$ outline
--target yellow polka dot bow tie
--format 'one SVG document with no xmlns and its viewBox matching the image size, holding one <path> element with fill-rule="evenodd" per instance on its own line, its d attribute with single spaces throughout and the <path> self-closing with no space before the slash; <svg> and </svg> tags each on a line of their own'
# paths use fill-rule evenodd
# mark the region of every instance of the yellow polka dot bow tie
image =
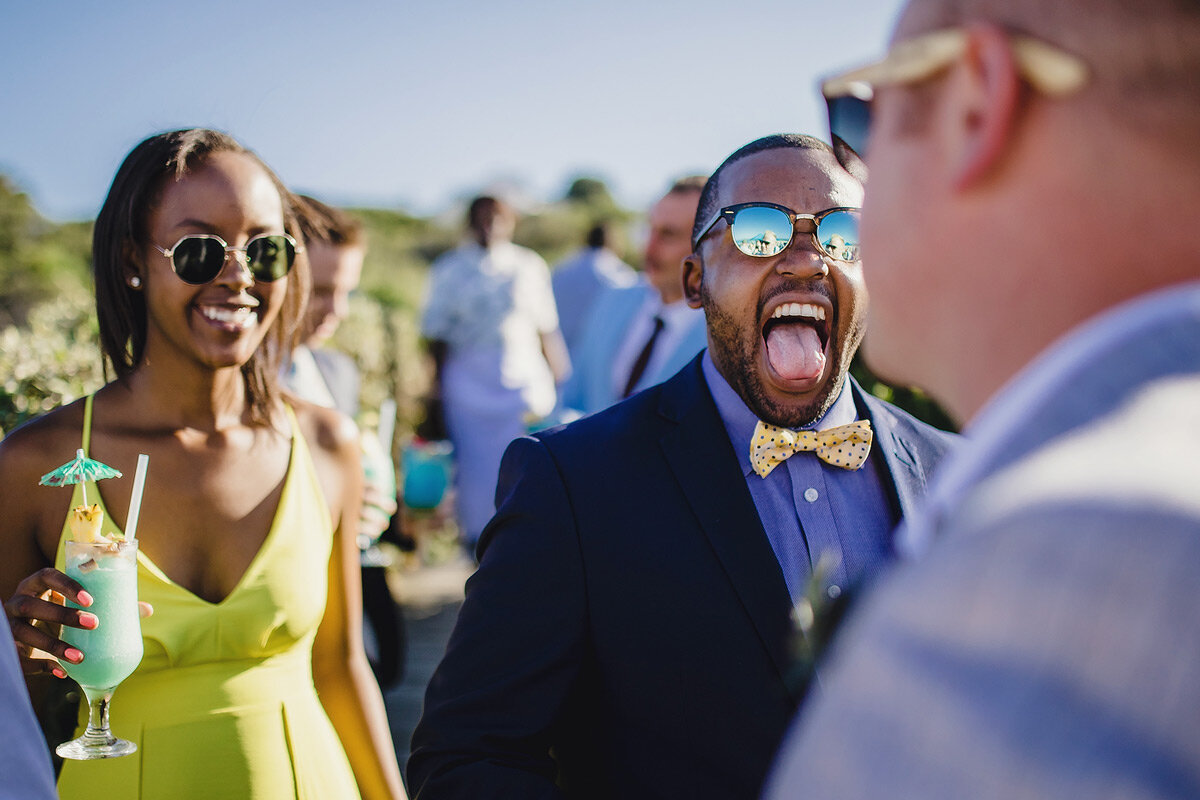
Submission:
<svg viewBox="0 0 1200 800">
<path fill-rule="evenodd" d="M 753 469 L 761 477 L 766 478 L 775 467 L 797 452 L 812 451 L 822 460 L 829 464 L 849 470 L 857 470 L 866 462 L 874 435 L 868 420 L 860 420 L 850 424 L 817 431 L 802 430 L 796 431 L 778 427 L 759 421 L 756 426 L 751 443 L 750 458 Z"/>
</svg>

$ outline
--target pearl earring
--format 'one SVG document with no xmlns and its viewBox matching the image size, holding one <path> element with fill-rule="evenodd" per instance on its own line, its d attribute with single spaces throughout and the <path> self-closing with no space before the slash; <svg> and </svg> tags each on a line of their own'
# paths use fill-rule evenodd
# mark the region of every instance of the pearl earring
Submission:
<svg viewBox="0 0 1200 800">
<path fill-rule="evenodd" d="M 142 282 L 140 277 L 135 275 L 129 279 L 129 286 L 134 289 L 140 289 Z"/>
</svg>

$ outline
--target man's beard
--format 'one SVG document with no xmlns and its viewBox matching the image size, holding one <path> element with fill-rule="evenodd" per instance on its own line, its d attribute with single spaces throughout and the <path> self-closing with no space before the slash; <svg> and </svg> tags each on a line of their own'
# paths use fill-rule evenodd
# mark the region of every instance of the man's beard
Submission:
<svg viewBox="0 0 1200 800">
<path fill-rule="evenodd" d="M 844 384 L 848 365 L 842 363 L 840 350 L 835 347 L 832 351 L 831 377 L 818 395 L 804 405 L 780 404 L 768 397 L 759 377 L 757 349 L 764 346 L 759 327 L 746 331 L 712 299 L 703 281 L 700 287 L 700 295 L 707 322 L 711 354 L 718 370 L 751 411 L 762 421 L 779 427 L 799 428 L 810 424 L 822 418 L 839 396 L 839 388 Z"/>
</svg>

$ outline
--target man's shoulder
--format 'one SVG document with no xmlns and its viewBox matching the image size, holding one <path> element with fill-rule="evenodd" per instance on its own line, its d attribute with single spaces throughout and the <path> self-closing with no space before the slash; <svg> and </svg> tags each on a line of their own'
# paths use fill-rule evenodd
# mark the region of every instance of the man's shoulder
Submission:
<svg viewBox="0 0 1200 800">
<path fill-rule="evenodd" d="M 921 442 L 941 452 L 948 450 L 961 441 L 961 435 L 943 430 L 923 421 L 904 409 L 892 403 L 877 397 L 866 391 L 855 382 L 853 386 L 857 396 L 866 407 L 876 428 L 885 429 L 906 440 Z"/>
<path fill-rule="evenodd" d="M 1164 377 L 1147 383 L 1116 409 L 1053 439 L 980 481 L 960 506 L 956 518 L 959 525 L 974 527 L 1036 507 L 1108 508 L 1111 520 L 1138 514 L 1154 510 L 1171 510 L 1193 518 L 1200 526 L 1200 494 L 1196 490 L 1196 477 L 1200 469 L 1200 374 Z"/>
<path fill-rule="evenodd" d="M 640 279 L 639 274 L 629 265 L 613 252 L 605 250 L 596 256 L 594 264 L 598 277 L 603 281 L 605 285 L 614 288 L 628 288 L 637 284 Z"/>
<path fill-rule="evenodd" d="M 440 265 L 444 265 L 464 260 L 468 255 L 480 249 L 466 242 L 460 242 L 438 255 L 432 262 L 432 266 L 436 267 Z"/>
<path fill-rule="evenodd" d="M 555 263 L 553 270 L 554 276 L 565 275 L 583 271 L 590 271 L 596 257 L 593 251 L 586 249 L 581 249 Z"/>
<path fill-rule="evenodd" d="M 639 279 L 629 285 L 619 286 L 603 286 L 601 292 L 596 301 L 596 308 L 616 309 L 636 307 L 647 300 L 652 290 L 648 284 Z"/>
<path fill-rule="evenodd" d="M 357 375 L 358 371 L 357 366 L 353 358 L 347 354 L 338 350 L 322 347 L 312 349 L 311 352 L 314 359 L 321 368 L 328 366 L 330 370 L 336 370 L 338 374 L 352 374 Z"/>
<path fill-rule="evenodd" d="M 593 449 L 602 445 L 607 450 L 611 450 L 613 446 L 628 441 L 638 441 L 648 427 L 653 427 L 661 418 L 659 411 L 662 389 L 661 384 L 594 413 L 569 423 L 540 432 L 534 436 L 553 449 L 568 448 Z"/>
<path fill-rule="evenodd" d="M 667 430 L 685 422 L 690 416 L 688 408 L 705 397 L 708 391 L 700 376 L 698 363 L 693 362 L 665 382 L 651 387 L 613 405 L 569 423 L 540 432 L 534 436 L 555 451 L 582 451 L 595 457 L 599 454 L 611 454 L 621 450 L 640 450 L 649 445 L 657 446 L 658 438 Z"/>
<path fill-rule="evenodd" d="M 478 271 L 481 260 L 480 254 L 481 250 L 466 244 L 462 244 L 444 252 L 433 260 L 430 266 L 430 273 L 432 277 L 444 284 L 452 284 L 442 287 L 447 291 L 453 291 L 455 283 L 467 274 Z"/>
<path fill-rule="evenodd" d="M 549 267 L 543 257 L 531 248 L 511 242 L 506 242 L 496 246 L 499 254 L 527 268 L 534 268 L 549 271 Z"/>
</svg>

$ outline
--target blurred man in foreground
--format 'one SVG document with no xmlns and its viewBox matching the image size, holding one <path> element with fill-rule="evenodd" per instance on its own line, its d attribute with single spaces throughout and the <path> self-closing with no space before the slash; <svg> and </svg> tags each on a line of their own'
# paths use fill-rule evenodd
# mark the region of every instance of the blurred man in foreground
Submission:
<svg viewBox="0 0 1200 800">
<path fill-rule="evenodd" d="M 835 135 L 864 156 L 872 181 L 862 223 L 872 300 L 866 356 L 882 377 L 923 385 L 967 426 L 969 444 L 939 474 L 925 510 L 903 533 L 909 551 L 925 554 L 870 596 L 844 632 L 820 694 L 802 717 L 776 776 L 771 798 L 815 797 L 1030 798 L 1200 797 L 1200 619 L 1194 600 L 1200 581 L 1200 231 L 1200 158 L 1194 145 L 1200 118 L 1200 6 L 1189 2 L 913 0 L 902 15 L 887 59 L 825 83 Z"/>
</svg>

